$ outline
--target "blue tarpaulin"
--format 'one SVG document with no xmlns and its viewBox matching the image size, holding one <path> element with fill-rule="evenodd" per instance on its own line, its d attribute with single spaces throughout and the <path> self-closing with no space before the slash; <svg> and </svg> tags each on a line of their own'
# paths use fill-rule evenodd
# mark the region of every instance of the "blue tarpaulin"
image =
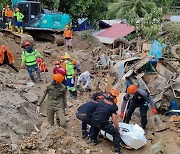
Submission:
<svg viewBox="0 0 180 154">
<path fill-rule="evenodd" d="M 155 58 L 160 59 L 158 58 L 162 58 L 162 50 L 166 48 L 166 44 L 162 43 L 162 45 L 159 41 L 155 40 L 154 39 L 153 43 L 150 48 L 150 56 L 155 56 Z"/>
</svg>

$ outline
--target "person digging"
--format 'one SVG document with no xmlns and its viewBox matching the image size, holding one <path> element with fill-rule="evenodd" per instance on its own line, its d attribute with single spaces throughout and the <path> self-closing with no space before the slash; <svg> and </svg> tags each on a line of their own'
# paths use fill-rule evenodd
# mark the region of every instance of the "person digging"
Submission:
<svg viewBox="0 0 180 154">
<path fill-rule="evenodd" d="M 157 110 L 156 110 L 154 102 L 152 98 L 149 94 L 149 93 L 144 90 L 137 87 L 136 85 L 132 84 L 127 88 L 127 92 L 123 99 L 120 116 L 120 117 L 125 120 L 123 121 L 128 124 L 131 119 L 133 113 L 136 108 L 138 107 L 140 108 L 141 124 L 141 125 L 145 132 L 146 133 L 147 118 L 148 104 L 150 103 L 152 110 L 152 114 L 155 115 L 157 114 Z M 127 105 L 127 112 L 125 115 L 125 109 Z"/>
<path fill-rule="evenodd" d="M 67 107 L 66 92 L 66 88 L 62 83 L 63 79 L 64 81 L 64 76 L 60 74 L 53 74 L 52 76 L 53 82 L 48 86 L 47 87 L 44 92 L 42 96 L 38 102 L 37 105 L 36 113 L 39 113 L 40 111 L 40 106 L 43 102 L 47 94 L 48 94 L 47 103 L 47 116 L 48 122 L 52 127 L 54 124 L 54 117 L 56 113 L 56 117 L 57 123 L 59 126 L 65 127 L 66 125 L 67 120 L 65 116 L 65 111 Z"/>
</svg>

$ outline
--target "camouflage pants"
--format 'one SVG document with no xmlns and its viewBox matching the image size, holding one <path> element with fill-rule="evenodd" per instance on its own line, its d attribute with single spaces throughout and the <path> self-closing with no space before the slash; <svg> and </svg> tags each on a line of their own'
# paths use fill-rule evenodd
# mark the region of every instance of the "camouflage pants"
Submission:
<svg viewBox="0 0 180 154">
<path fill-rule="evenodd" d="M 56 113 L 56 121 L 59 126 L 65 127 L 66 125 L 66 120 L 67 122 L 64 111 L 63 109 L 53 110 L 55 109 L 47 109 L 47 113 L 48 123 L 53 126 L 54 124 L 54 117 Z"/>
</svg>

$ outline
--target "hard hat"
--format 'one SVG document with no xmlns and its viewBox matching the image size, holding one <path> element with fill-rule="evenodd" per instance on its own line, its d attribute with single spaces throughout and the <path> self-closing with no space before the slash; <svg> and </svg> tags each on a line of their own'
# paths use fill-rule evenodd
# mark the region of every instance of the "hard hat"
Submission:
<svg viewBox="0 0 180 154">
<path fill-rule="evenodd" d="M 74 59 L 72 62 L 73 65 L 76 65 L 77 64 L 77 60 Z"/>
<path fill-rule="evenodd" d="M 119 90 L 115 89 L 111 89 L 109 92 L 111 95 L 117 97 L 119 94 L 120 93 Z"/>
<path fill-rule="evenodd" d="M 134 84 L 130 85 L 127 89 L 127 93 L 132 94 L 136 93 L 138 91 L 138 87 Z"/>
<path fill-rule="evenodd" d="M 69 25 L 66 25 L 65 28 L 70 28 Z"/>
<path fill-rule="evenodd" d="M 52 78 L 56 83 L 60 83 L 64 80 L 64 76 L 61 74 L 54 74 L 53 73 Z"/>
<path fill-rule="evenodd" d="M 30 42 L 25 42 L 24 45 L 24 47 L 29 46 L 31 46 Z"/>
<path fill-rule="evenodd" d="M 8 6 L 7 4 L 6 8 L 10 8 L 9 4 Z"/>
<path fill-rule="evenodd" d="M 7 50 L 7 46 L 3 45 L 2 44 L 1 48 L 3 51 Z"/>
<path fill-rule="evenodd" d="M 20 11 L 19 8 L 16 8 L 15 11 L 18 12 Z"/>
<path fill-rule="evenodd" d="M 55 65 L 60 65 L 60 63 L 61 62 L 57 61 L 56 60 Z"/>
<path fill-rule="evenodd" d="M 64 59 L 70 59 L 70 57 L 67 53 L 64 57 Z"/>
<path fill-rule="evenodd" d="M 60 56 L 60 60 L 64 60 L 64 56 Z"/>
</svg>

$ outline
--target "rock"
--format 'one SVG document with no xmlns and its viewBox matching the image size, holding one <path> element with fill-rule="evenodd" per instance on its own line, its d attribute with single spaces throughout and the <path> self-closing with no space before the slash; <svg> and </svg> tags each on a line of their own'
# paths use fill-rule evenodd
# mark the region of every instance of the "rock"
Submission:
<svg viewBox="0 0 180 154">
<path fill-rule="evenodd" d="M 36 103 L 38 100 L 38 96 L 33 92 L 29 91 L 29 92 L 24 94 L 24 96 L 27 100 L 28 102 L 32 103 Z"/>
<path fill-rule="evenodd" d="M 112 61 L 119 60 L 119 55 L 111 55 L 111 59 L 114 60 Z"/>
<path fill-rule="evenodd" d="M 44 53 L 48 55 L 51 55 L 51 51 L 49 50 L 43 50 L 43 54 Z"/>
<path fill-rule="evenodd" d="M 27 87 L 28 88 L 34 86 L 34 83 L 32 82 L 27 82 L 26 88 Z"/>
<path fill-rule="evenodd" d="M 90 149 L 87 149 L 85 153 L 87 154 L 91 154 L 91 153 Z"/>
<path fill-rule="evenodd" d="M 165 151 L 161 142 L 160 140 L 159 142 L 153 145 L 150 150 L 149 154 L 164 154 L 165 152 Z"/>
<path fill-rule="evenodd" d="M 47 153 L 48 154 L 55 154 L 55 150 L 53 149 L 49 149 Z"/>
<path fill-rule="evenodd" d="M 82 60 L 87 61 L 89 57 L 88 54 L 84 54 L 82 58 Z"/>
<path fill-rule="evenodd" d="M 2 68 L 0 68 L 0 72 L 5 73 L 7 74 L 9 71 L 9 70 Z"/>
</svg>

